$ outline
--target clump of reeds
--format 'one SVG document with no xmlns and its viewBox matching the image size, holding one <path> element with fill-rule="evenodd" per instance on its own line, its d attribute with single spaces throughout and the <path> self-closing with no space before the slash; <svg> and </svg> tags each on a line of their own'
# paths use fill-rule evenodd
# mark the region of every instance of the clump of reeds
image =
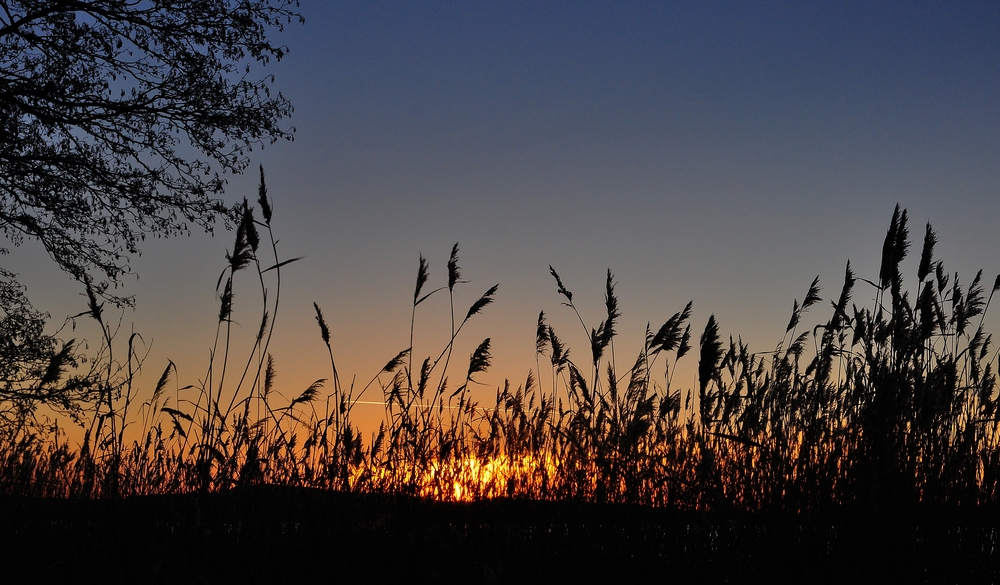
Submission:
<svg viewBox="0 0 1000 585">
<path fill-rule="evenodd" d="M 466 324 L 494 301 L 498 286 L 490 287 L 464 310 L 456 312 L 456 289 L 463 284 L 456 243 L 448 260 L 446 284 L 428 291 L 429 263 L 420 256 L 411 310 L 410 346 L 399 351 L 363 387 L 342 383 L 322 309 L 314 306 L 321 339 L 328 349 L 331 380 L 320 379 L 290 399 L 277 399 L 275 365 L 268 350 L 280 292 L 282 267 L 297 259 L 280 260 L 271 227 L 271 209 L 262 174 L 258 203 L 263 218 L 244 200 L 234 246 L 219 280 L 220 304 L 216 342 L 203 380 L 168 391 L 177 369 L 169 362 L 150 396 L 135 412 L 134 373 L 142 361 L 130 337 L 124 366 L 110 352 L 116 330 L 108 326 L 92 294 L 89 315 L 100 323 L 106 339 L 97 363 L 104 367 L 86 439 L 80 448 L 34 433 L 8 433 L 0 466 L 0 484 L 7 493 L 89 497 L 224 490 L 265 483 L 349 491 L 398 493 L 448 500 L 518 497 L 628 503 L 726 511 L 813 510 L 852 504 L 877 509 L 921 504 L 970 505 L 997 502 L 1000 471 L 995 353 L 983 323 L 1000 277 L 987 292 L 979 272 L 966 288 L 934 258 L 935 232 L 926 226 L 914 290 L 905 289 L 901 268 L 909 246 L 907 212 L 896 208 L 886 235 L 878 279 L 859 279 L 849 265 L 828 319 L 803 329 L 803 317 L 822 303 L 818 277 L 793 307 L 784 338 L 771 352 L 753 352 L 740 338 L 725 341 L 713 314 L 693 347 L 690 302 L 657 328 L 647 327 L 641 350 L 626 368 L 618 368 L 613 349 L 621 314 L 610 269 L 604 286 L 605 318 L 588 328 L 560 275 L 550 267 L 558 295 L 581 323 L 589 351 L 579 362 L 541 312 L 535 329 L 537 367 L 519 387 L 505 382 L 489 405 L 478 404 L 470 390 L 476 376 L 491 366 L 490 339 L 478 343 L 456 384 L 449 377 L 455 344 Z M 261 321 L 250 355 L 238 362 L 229 350 L 237 274 L 249 273 L 262 291 Z M 414 356 L 413 337 L 417 309 L 432 295 L 449 294 L 450 336 L 442 347 L 426 356 Z M 380 393 L 387 417 L 369 441 L 352 420 L 353 407 L 370 392 Z M 675 388 L 672 379 L 677 363 L 694 350 L 699 379 L 695 388 Z M 869 288 L 873 304 L 860 307 L 852 300 L 859 281 Z M 126 441 L 126 425 L 136 426 L 138 439 Z M 260 229 L 266 232 L 270 245 L 261 245 Z"/>
</svg>

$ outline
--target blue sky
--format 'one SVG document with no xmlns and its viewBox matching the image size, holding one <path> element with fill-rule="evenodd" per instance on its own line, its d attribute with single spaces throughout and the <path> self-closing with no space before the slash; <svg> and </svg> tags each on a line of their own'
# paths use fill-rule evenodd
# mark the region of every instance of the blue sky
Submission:
<svg viewBox="0 0 1000 585">
<path fill-rule="evenodd" d="M 487 3 L 303 2 L 304 25 L 291 24 L 279 38 L 292 50 L 286 59 L 267 68 L 295 108 L 296 140 L 253 153 L 252 166 L 265 165 L 282 253 L 306 258 L 287 268 L 273 350 L 288 396 L 328 373 L 311 305 L 318 302 L 331 324 L 339 369 L 366 381 L 386 360 L 408 344 L 410 306 L 419 253 L 431 261 L 431 285 L 444 284 L 447 253 L 459 241 L 466 284 L 457 297 L 462 310 L 492 284 L 500 283 L 497 303 L 464 333 L 456 355 L 466 355 L 487 335 L 494 340 L 494 369 L 484 380 L 484 398 L 505 376 L 519 382 L 534 364 L 534 320 L 543 309 L 582 360 L 586 346 L 582 330 L 557 296 L 547 265 L 558 269 L 591 327 L 602 318 L 604 273 L 613 269 L 624 314 L 617 349 L 620 369 L 631 363 L 648 320 L 655 327 L 693 299 L 695 332 L 715 312 L 724 334 L 740 335 L 758 351 L 770 350 L 781 338 L 792 304 L 819 274 L 826 299 L 837 295 L 848 259 L 862 277 L 877 277 L 882 239 L 896 202 L 909 209 L 915 240 L 929 219 L 941 237 L 937 256 L 966 282 L 982 267 L 989 282 L 1000 269 L 1000 73 L 1000 7 L 994 3 L 632 3 Z M 132 264 L 140 279 L 126 284 L 139 303 L 123 319 L 152 341 L 150 387 L 169 357 L 178 363 L 182 384 L 203 375 L 217 312 L 214 288 L 231 235 L 152 241 Z M 83 310 L 78 291 L 28 245 L 3 260 L 22 276 L 36 302 L 57 317 Z M 435 353 L 450 325 L 443 295 L 418 312 L 416 358 Z M 228 200 L 256 196 L 256 175 L 231 178 Z M 257 321 L 247 307 L 245 337 L 252 337 Z M 863 304 L 872 295 L 859 283 L 854 300 Z M 809 324 L 828 317 L 818 306 Z M 250 288 L 236 299 L 253 305 Z"/>
</svg>

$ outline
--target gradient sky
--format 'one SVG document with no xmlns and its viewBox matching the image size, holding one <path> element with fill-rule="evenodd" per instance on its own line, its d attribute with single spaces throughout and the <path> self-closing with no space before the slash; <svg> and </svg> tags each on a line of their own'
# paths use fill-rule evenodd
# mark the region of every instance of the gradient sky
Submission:
<svg viewBox="0 0 1000 585">
<path fill-rule="evenodd" d="M 281 254 L 306 258 L 287 268 L 273 347 L 282 392 L 291 397 L 330 371 L 311 305 L 319 302 L 332 328 L 334 353 L 342 376 L 368 380 L 390 357 L 408 345 L 410 308 L 419 252 L 430 260 L 432 287 L 444 285 L 450 246 L 460 242 L 460 264 L 469 283 L 458 289 L 459 313 L 495 282 L 500 284 L 497 302 L 463 332 L 450 378 L 462 379 L 469 353 L 485 336 L 493 339 L 494 365 L 479 395 L 486 400 L 505 377 L 520 384 L 534 360 L 534 324 L 543 309 L 580 364 L 588 363 L 584 332 L 558 296 L 547 265 L 557 268 L 591 327 L 602 319 L 605 270 L 615 272 L 623 317 L 616 349 L 620 370 L 634 361 L 647 321 L 656 327 L 693 299 L 695 340 L 713 312 L 724 335 L 741 335 L 757 352 L 773 349 L 783 334 L 794 298 L 801 299 L 813 277 L 819 274 L 825 300 L 837 296 L 848 259 L 860 277 L 876 279 L 882 242 L 895 203 L 909 209 L 915 241 L 929 219 L 940 236 L 937 257 L 967 282 L 981 267 L 989 283 L 1000 269 L 1000 5 L 994 3 L 792 2 L 700 3 L 488 3 L 303 2 L 304 25 L 291 25 L 280 37 L 292 53 L 268 70 L 295 107 L 296 139 L 253 154 L 252 164 L 265 166 Z M 126 283 L 138 304 L 122 321 L 152 342 L 146 383 L 151 389 L 169 357 L 178 364 L 181 385 L 203 377 L 218 311 L 214 288 L 233 235 L 222 230 L 213 238 L 204 235 L 150 242 L 132 264 L 140 279 Z M 79 288 L 28 244 L 3 259 L 29 287 L 30 298 L 56 318 L 85 310 Z M 438 353 L 448 328 L 447 297 L 440 293 L 417 312 L 415 358 Z M 246 276 L 237 286 L 237 318 L 248 340 L 257 329 L 253 280 Z M 256 197 L 256 173 L 231 179 L 228 200 Z M 674 383 L 692 386 L 696 357 Z M 873 294 L 859 281 L 854 300 L 864 304 Z M 818 306 L 804 323 L 825 321 L 830 312 Z M 915 288 L 916 258 L 909 258 L 908 283 Z M 380 408 L 357 411 L 377 421 Z"/>
</svg>

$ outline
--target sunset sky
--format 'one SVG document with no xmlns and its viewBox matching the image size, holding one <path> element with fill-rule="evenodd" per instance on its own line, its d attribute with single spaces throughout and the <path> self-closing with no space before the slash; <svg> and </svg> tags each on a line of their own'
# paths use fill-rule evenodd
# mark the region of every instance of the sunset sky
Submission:
<svg viewBox="0 0 1000 585">
<path fill-rule="evenodd" d="M 981 267 L 989 284 L 1000 270 L 1000 5 L 995 3 L 795 2 L 596 3 L 592 2 L 359 3 L 303 1 L 304 25 L 292 24 L 277 38 L 292 50 L 286 59 L 265 69 L 295 106 L 296 139 L 252 154 L 250 174 L 231 179 L 227 200 L 256 199 L 256 165 L 264 165 L 282 257 L 306 256 L 286 268 L 273 348 L 281 392 L 290 397 L 330 372 L 311 303 L 319 303 L 329 323 L 340 376 L 366 382 L 388 359 L 408 345 L 410 312 L 419 253 L 430 261 L 430 288 L 444 285 L 450 247 L 458 241 L 465 284 L 456 289 L 459 314 L 486 289 L 499 282 L 498 300 L 462 332 L 450 378 L 459 384 L 470 352 L 485 336 L 493 339 L 494 364 L 479 395 L 486 400 L 505 377 L 519 385 L 534 364 L 534 321 L 543 309 L 580 364 L 589 363 L 583 329 L 558 295 L 548 265 L 558 270 L 591 328 L 603 318 L 604 273 L 614 271 L 623 317 L 615 350 L 622 371 L 635 359 L 647 321 L 656 327 L 692 299 L 695 342 L 711 313 L 719 319 L 723 335 L 741 336 L 757 351 L 771 350 L 781 339 L 792 305 L 819 274 L 825 300 L 838 295 L 848 259 L 860 277 L 876 280 L 883 237 L 896 202 L 909 209 L 913 244 L 904 276 L 913 291 L 922 225 L 930 220 L 941 239 L 936 256 L 967 283 Z M 181 386 L 204 376 L 218 312 L 215 285 L 234 235 L 221 229 L 215 235 L 148 242 L 132 265 L 140 279 L 125 282 L 138 307 L 124 313 L 122 341 L 133 328 L 152 344 L 145 383 L 151 389 L 169 358 L 177 363 Z M 30 244 L 2 259 L 24 282 L 37 307 L 52 313 L 55 324 L 86 307 L 78 287 Z M 415 360 L 439 352 L 449 327 L 447 295 L 439 292 L 417 312 Z M 248 274 L 236 285 L 238 335 L 248 342 L 258 327 L 255 284 Z M 693 354 L 674 385 L 692 387 L 696 358 Z M 828 302 L 804 320 L 810 326 L 829 317 Z M 869 302 L 873 291 L 859 281 L 854 302 Z M 359 416 L 377 421 L 383 411 L 358 407 Z M 60 335 L 98 340 L 82 323 L 81 330 Z"/>
</svg>

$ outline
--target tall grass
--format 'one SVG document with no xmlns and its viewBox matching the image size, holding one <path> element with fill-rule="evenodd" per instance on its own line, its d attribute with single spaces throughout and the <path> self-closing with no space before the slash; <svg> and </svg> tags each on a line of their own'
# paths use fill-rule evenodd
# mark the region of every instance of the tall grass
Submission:
<svg viewBox="0 0 1000 585">
<path fill-rule="evenodd" d="M 505 382 L 488 404 L 479 404 L 470 390 L 476 376 L 491 366 L 490 339 L 483 340 L 468 358 L 468 367 L 455 374 L 454 348 L 466 325 L 492 304 L 499 286 L 490 287 L 466 308 L 456 307 L 456 288 L 463 286 L 457 243 L 447 263 L 447 283 L 428 291 L 429 264 L 420 256 L 411 312 L 409 348 L 387 351 L 387 364 L 364 385 L 342 384 L 321 306 L 314 305 L 319 334 L 329 353 L 329 378 L 318 380 L 290 400 L 276 397 L 276 366 L 269 352 L 274 317 L 278 312 L 282 267 L 298 259 L 281 260 L 271 228 L 272 213 L 262 171 L 257 210 L 244 200 L 234 245 L 219 279 L 218 331 L 205 377 L 180 388 L 173 363 L 167 363 L 149 399 L 136 407 L 135 371 L 142 362 L 131 338 L 122 365 L 112 352 L 114 333 L 91 295 L 90 317 L 101 324 L 105 339 L 96 362 L 104 368 L 84 444 L 72 447 L 56 432 L 25 430 L 5 434 L 0 467 L 0 490 L 10 494 L 85 497 L 228 490 L 255 484 L 276 484 L 358 492 L 400 493 L 450 501 L 504 497 L 627 503 L 736 513 L 775 510 L 807 511 L 847 505 L 877 510 L 923 505 L 962 506 L 997 503 L 1000 460 L 997 407 L 996 353 L 983 324 L 1000 278 L 987 290 L 980 271 L 967 286 L 933 257 L 937 235 L 926 225 L 916 279 L 908 291 L 900 268 L 910 246 L 907 211 L 895 208 L 884 243 L 879 278 L 870 281 L 858 278 L 848 263 L 839 295 L 831 299 L 826 317 L 806 327 L 805 316 L 823 305 L 818 277 L 794 305 L 784 336 L 772 351 L 755 352 L 739 339 L 724 340 L 713 314 L 694 345 L 690 302 L 657 328 L 647 328 L 641 351 L 620 370 L 613 350 L 620 318 L 614 277 L 609 269 L 604 289 L 605 319 L 588 327 L 558 272 L 550 267 L 557 295 L 580 322 L 588 347 L 574 354 L 541 312 L 536 325 L 536 369 L 520 384 Z M 249 275 L 261 291 L 260 326 L 248 355 L 240 359 L 232 352 L 232 314 L 239 275 Z M 449 295 L 450 338 L 431 355 L 414 355 L 412 344 L 417 313 L 429 296 Z M 365 397 L 385 404 L 385 421 L 368 440 L 352 419 L 354 406 Z M 675 388 L 673 373 L 681 359 L 697 360 L 697 387 Z M 852 300 L 859 285 L 874 302 L 860 306 Z"/>
</svg>

